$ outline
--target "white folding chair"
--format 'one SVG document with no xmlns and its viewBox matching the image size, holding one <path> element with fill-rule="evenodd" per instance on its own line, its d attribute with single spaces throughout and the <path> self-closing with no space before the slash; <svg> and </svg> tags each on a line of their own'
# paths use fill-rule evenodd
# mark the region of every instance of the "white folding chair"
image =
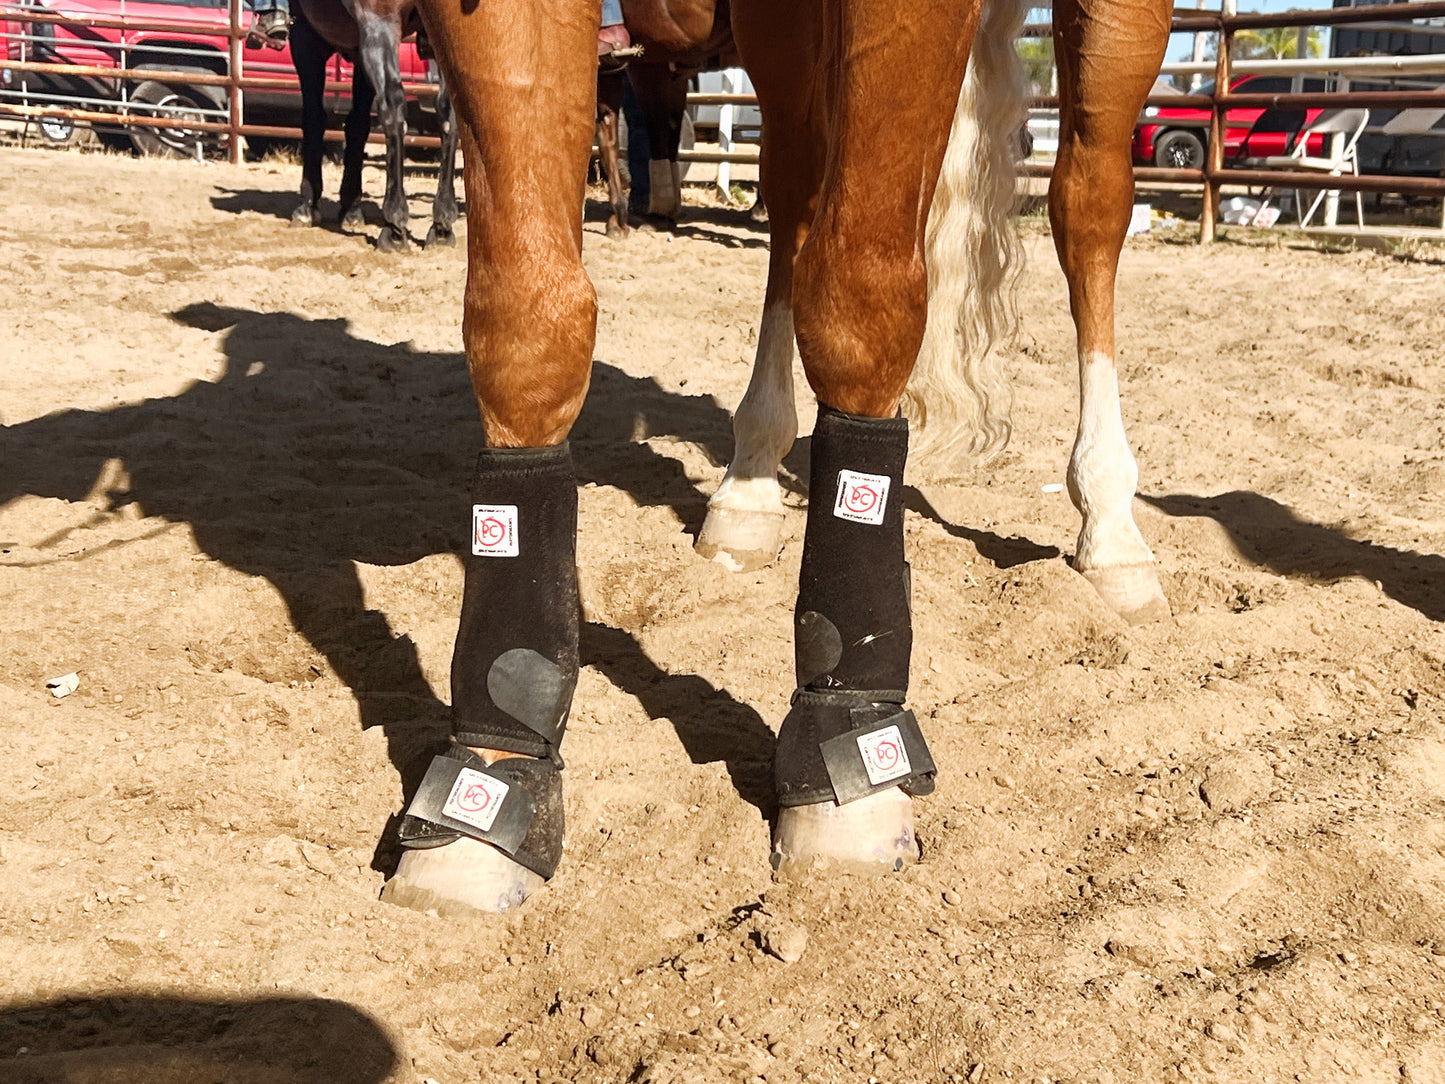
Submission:
<svg viewBox="0 0 1445 1084">
<path fill-rule="evenodd" d="M 1357 143 L 1369 121 L 1369 109 L 1324 110 L 1314 122 L 1305 126 L 1290 154 L 1266 157 L 1260 162 L 1264 167 L 1300 171 L 1312 171 L 1338 176 L 1348 173 L 1359 176 Z M 1314 214 L 1330 191 L 1321 189 L 1307 211 L 1301 214 L 1302 203 L 1299 190 L 1295 191 L 1295 207 L 1301 228 L 1307 227 Z M 1308 153 L 1309 137 L 1315 134 L 1326 136 L 1327 156 L 1313 156 Z M 1358 225 L 1363 225 L 1363 195 L 1357 190 L 1354 194 Z M 1332 213 L 1327 215 L 1327 225 L 1334 225 Z"/>
</svg>

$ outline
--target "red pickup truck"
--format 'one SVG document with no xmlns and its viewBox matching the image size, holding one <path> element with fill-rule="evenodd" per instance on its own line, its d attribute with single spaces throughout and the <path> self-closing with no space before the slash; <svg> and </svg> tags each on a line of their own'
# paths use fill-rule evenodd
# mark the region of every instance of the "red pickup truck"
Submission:
<svg viewBox="0 0 1445 1084">
<path fill-rule="evenodd" d="M 1147 107 L 1134 131 L 1133 156 L 1136 163 L 1171 168 L 1200 169 L 1204 163 L 1211 113 L 1207 108 Z M 1249 138 L 1248 148 L 1243 145 L 1252 128 L 1265 109 L 1255 108 L 1230 108 L 1226 113 L 1225 142 L 1223 157 L 1226 163 L 1245 154 L 1256 157 L 1289 153 L 1288 136 L 1282 132 L 1258 132 Z M 1244 75 L 1231 84 L 1234 93 L 1289 94 L 1293 85 L 1290 76 Z M 1329 88 L 1323 76 L 1308 76 L 1303 81 L 1302 91 L 1312 93 L 1323 93 Z M 1324 137 L 1313 133 L 1307 136 L 1309 154 L 1323 153 Z M 1312 122 L 1322 111 L 1318 108 L 1303 110 L 1305 124 Z M 1198 93 L 1213 94 L 1213 81 L 1202 85 Z"/>
<path fill-rule="evenodd" d="M 0 0 L 0 100 L 65 109 L 143 113 L 225 121 L 229 110 L 226 87 L 192 85 L 176 80 L 132 79 L 14 71 L 3 67 L 5 59 L 135 70 L 190 71 L 225 75 L 229 72 L 228 0 Z M 244 75 L 274 83 L 274 89 L 247 89 L 243 96 L 245 124 L 300 127 L 301 96 L 288 48 L 279 50 L 247 42 L 242 54 Z M 98 124 L 96 128 L 110 139 L 128 140 L 139 153 L 194 156 L 198 147 L 218 145 L 219 139 L 183 129 L 111 128 Z M 122 17 L 132 22 L 188 24 L 185 28 L 166 31 L 104 29 L 72 23 L 23 23 L 5 20 L 6 8 L 44 8 L 76 17 Z M 436 80 L 410 41 L 401 46 L 401 74 L 406 83 Z M 414 100 L 409 102 L 412 128 L 431 134 L 438 132 L 431 98 L 424 109 Z M 350 108 L 349 93 L 327 93 L 328 122 L 339 127 Z M 68 139 L 73 126 L 61 117 L 41 123 L 41 130 L 52 139 Z M 351 85 L 351 65 L 334 57 L 327 78 Z M 243 0 L 243 26 L 251 23 L 250 0 Z M 248 139 L 253 148 L 264 141 Z"/>
</svg>

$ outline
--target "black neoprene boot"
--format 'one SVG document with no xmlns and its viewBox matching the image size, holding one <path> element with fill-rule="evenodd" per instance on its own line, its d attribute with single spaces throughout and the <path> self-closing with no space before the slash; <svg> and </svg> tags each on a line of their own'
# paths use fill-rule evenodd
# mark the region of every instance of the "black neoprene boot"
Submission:
<svg viewBox="0 0 1445 1084">
<path fill-rule="evenodd" d="M 577 493 L 569 450 L 565 444 L 550 448 L 484 451 L 478 460 L 460 625 L 452 662 L 453 747 L 435 758 L 399 830 L 403 845 L 411 847 L 441 846 L 465 835 L 494 844 L 520 864 L 550 878 L 560 856 L 563 831 L 560 748 L 577 679 L 579 608 L 575 552 Z M 523 754 L 486 765 L 468 747 Z"/>
<path fill-rule="evenodd" d="M 779 804 L 789 807 L 837 800 L 840 805 L 896 785 L 917 795 L 931 792 L 935 767 L 913 714 L 904 708 L 912 640 L 908 570 L 903 551 L 902 487 L 908 440 L 907 420 L 867 418 L 844 414 L 821 404 L 812 440 L 809 505 L 795 621 L 796 693 L 780 731 L 775 762 L 775 780 Z"/>
</svg>

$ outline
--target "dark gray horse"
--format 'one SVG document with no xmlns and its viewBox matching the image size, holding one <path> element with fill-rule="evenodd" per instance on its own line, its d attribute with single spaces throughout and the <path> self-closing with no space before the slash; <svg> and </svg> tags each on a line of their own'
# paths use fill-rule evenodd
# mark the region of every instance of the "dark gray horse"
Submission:
<svg viewBox="0 0 1445 1084">
<path fill-rule="evenodd" d="M 406 128 L 406 105 L 397 53 L 404 35 L 423 31 L 412 0 L 293 0 L 290 48 L 303 96 L 303 120 L 301 201 L 292 216 L 293 225 L 317 225 L 320 220 L 321 169 L 325 124 L 323 104 L 328 60 L 339 53 L 354 64 L 352 108 L 346 124 L 343 178 L 340 195 L 342 225 L 361 228 L 361 168 L 373 101 L 378 101 L 378 115 L 387 144 L 387 189 L 382 208 L 385 223 L 377 240 L 378 249 L 393 251 L 407 247 L 409 210 L 403 185 L 403 145 Z M 437 99 L 437 114 L 442 134 L 441 167 L 427 244 L 455 244 L 454 226 L 458 211 L 453 182 L 458 135 L 444 78 Z"/>
</svg>

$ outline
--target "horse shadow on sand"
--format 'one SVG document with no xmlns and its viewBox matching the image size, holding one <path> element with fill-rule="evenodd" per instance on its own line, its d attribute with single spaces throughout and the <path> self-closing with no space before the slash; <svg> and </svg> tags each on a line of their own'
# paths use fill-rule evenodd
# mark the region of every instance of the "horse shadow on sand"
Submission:
<svg viewBox="0 0 1445 1084">
<path fill-rule="evenodd" d="M 1337 528 L 1305 520 L 1287 506 L 1261 494 L 1246 491 L 1233 491 L 1213 496 L 1180 494 L 1158 497 L 1140 496 L 1142 500 L 1168 515 L 1212 518 L 1225 528 L 1241 557 L 1281 575 L 1327 580 L 1356 576 L 1376 582 L 1388 597 L 1434 621 L 1445 620 L 1445 556 L 1399 549 L 1349 537 Z"/>
<path fill-rule="evenodd" d="M 282 598 L 295 627 L 357 697 L 363 728 L 381 727 L 408 801 L 430 756 L 447 732 L 449 711 L 424 678 L 413 641 L 394 634 L 384 614 L 367 607 L 355 564 L 406 565 L 430 555 L 464 551 L 471 480 L 482 433 L 464 359 L 458 354 L 418 352 L 406 343 L 386 346 L 354 337 L 344 322 L 197 304 L 172 315 L 181 324 L 224 334 L 225 371 L 176 395 L 100 411 L 68 410 L 0 429 L 0 506 L 24 494 L 78 501 L 92 494 L 109 461 L 120 460 L 129 486 L 106 493 L 112 508 L 134 503 L 143 515 L 189 525 L 201 552 L 237 571 L 266 579 Z M 642 505 L 671 507 L 686 528 L 697 530 L 707 502 L 676 460 L 657 452 L 638 436 L 669 436 L 696 444 L 720 462 L 731 450 L 731 416 L 711 396 L 678 394 L 597 361 L 588 402 L 571 436 L 579 483 L 621 487 Z M 638 700 L 653 718 L 668 718 L 694 763 L 723 761 L 740 796 L 771 817 L 774 734 L 756 711 L 698 675 L 669 673 L 648 656 L 630 632 L 592 622 L 582 628 L 581 659 Z M 384 871 L 395 855 L 384 842 L 375 862 Z"/>
<path fill-rule="evenodd" d="M 106 996 L 69 996 L 50 1001 L 14 1002 L 0 1006 L 0 1078 L 12 1084 L 180 1084 L 223 1080 L 235 1084 L 287 1081 L 293 1084 L 378 1084 L 392 1077 L 401 1059 L 383 1027 L 363 1011 L 338 1000 L 280 996 L 251 999 L 215 999 L 169 995 L 122 993 Z"/>
</svg>

